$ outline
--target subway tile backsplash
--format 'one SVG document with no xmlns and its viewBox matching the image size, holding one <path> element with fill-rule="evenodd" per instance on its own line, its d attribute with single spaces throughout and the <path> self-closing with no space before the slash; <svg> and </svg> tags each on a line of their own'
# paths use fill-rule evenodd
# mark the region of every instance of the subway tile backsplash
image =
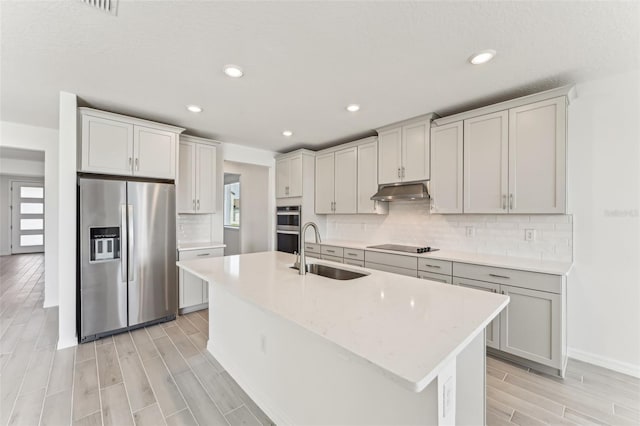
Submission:
<svg viewBox="0 0 640 426">
<path fill-rule="evenodd" d="M 444 215 L 430 214 L 428 203 L 418 202 L 390 202 L 389 215 L 327 215 L 327 238 L 380 243 L 395 243 L 422 246 L 426 245 L 438 248 L 470 252 L 560 261 L 572 261 L 573 227 L 572 215 Z M 535 241 L 525 241 L 525 229 L 536 230 Z M 467 227 L 472 227 L 472 236 L 467 236 Z"/>
<path fill-rule="evenodd" d="M 198 214 L 194 215 L 187 214 L 183 214 L 178 216 L 177 227 L 178 243 L 186 243 L 207 242 L 211 241 L 211 215 L 202 215 Z"/>
</svg>

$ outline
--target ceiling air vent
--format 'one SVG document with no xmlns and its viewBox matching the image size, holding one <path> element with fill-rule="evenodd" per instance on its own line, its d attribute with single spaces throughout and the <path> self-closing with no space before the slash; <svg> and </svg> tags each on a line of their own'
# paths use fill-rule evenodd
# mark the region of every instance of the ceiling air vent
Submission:
<svg viewBox="0 0 640 426">
<path fill-rule="evenodd" d="M 118 0 L 83 0 L 81 1 L 90 6 L 112 15 L 117 15 L 117 6 Z"/>
</svg>

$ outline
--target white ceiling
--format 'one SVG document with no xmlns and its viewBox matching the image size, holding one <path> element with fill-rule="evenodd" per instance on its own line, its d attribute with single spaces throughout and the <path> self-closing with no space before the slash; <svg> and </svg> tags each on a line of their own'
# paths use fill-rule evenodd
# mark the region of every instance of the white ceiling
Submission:
<svg viewBox="0 0 640 426">
<path fill-rule="evenodd" d="M 186 127 L 191 134 L 280 151 L 299 146 L 314 147 L 368 133 L 376 127 L 428 112 L 444 114 L 558 86 L 639 68 L 640 10 L 638 2 L 314 2 L 120 1 L 117 17 L 96 10 L 77 0 L 1 2 L 1 119 L 57 128 L 59 90 L 74 92 L 91 106 Z M 490 48 L 498 51 L 497 59 L 483 66 L 470 66 L 467 61 L 472 52 Z M 220 72 L 227 62 L 242 65 L 246 76 L 233 81 Z M 194 103 L 205 108 L 200 115 L 187 112 L 183 106 Z M 343 110 L 348 103 L 361 103 L 361 111 L 354 114 Z M 294 136 L 286 139 L 281 133 L 285 129 L 294 130 Z"/>
</svg>

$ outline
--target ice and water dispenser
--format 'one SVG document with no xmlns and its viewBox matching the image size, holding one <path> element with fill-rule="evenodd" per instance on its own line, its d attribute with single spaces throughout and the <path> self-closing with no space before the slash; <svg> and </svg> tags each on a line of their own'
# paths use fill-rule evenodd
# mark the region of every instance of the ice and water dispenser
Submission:
<svg viewBox="0 0 640 426">
<path fill-rule="evenodd" d="M 90 260 L 91 262 L 112 260 L 120 258 L 120 227 L 92 227 L 90 230 Z"/>
</svg>

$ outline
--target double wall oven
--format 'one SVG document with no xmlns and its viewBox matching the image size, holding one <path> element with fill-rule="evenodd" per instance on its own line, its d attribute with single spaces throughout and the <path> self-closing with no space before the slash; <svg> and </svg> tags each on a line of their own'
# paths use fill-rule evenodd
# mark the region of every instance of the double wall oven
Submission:
<svg viewBox="0 0 640 426">
<path fill-rule="evenodd" d="M 276 231 L 277 237 L 277 251 L 292 253 L 299 251 L 301 224 L 301 206 L 279 206 L 276 211 L 277 223 Z"/>
</svg>

